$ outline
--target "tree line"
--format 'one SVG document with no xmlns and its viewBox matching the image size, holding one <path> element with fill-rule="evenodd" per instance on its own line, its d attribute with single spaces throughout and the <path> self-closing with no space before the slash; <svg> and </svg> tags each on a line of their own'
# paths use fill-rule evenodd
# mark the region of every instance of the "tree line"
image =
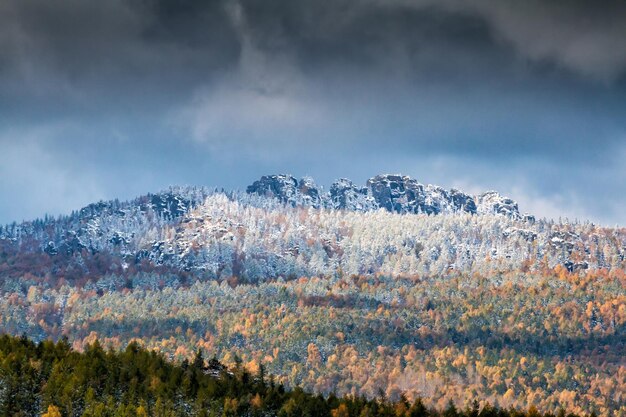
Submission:
<svg viewBox="0 0 626 417">
<path fill-rule="evenodd" d="M 409 417 L 579 417 L 562 409 L 555 414 L 538 412 L 532 405 L 527 411 L 501 408 L 487 404 L 482 406 L 477 398 L 461 410 L 451 403 L 443 410 L 428 408 L 419 397 L 411 403 L 403 395 L 399 400 L 391 401 L 382 393 L 375 399 L 354 396 L 314 395 L 298 387 L 287 389 L 266 372 L 262 365 L 253 374 L 237 359 L 233 367 L 226 367 L 214 357 L 207 361 L 200 349 L 192 360 L 175 363 L 167 361 L 161 354 L 145 349 L 136 341 L 132 342 L 122 351 L 105 350 L 97 340 L 81 352 L 73 350 L 67 340 L 34 342 L 25 337 L 2 335 L 0 339 L 0 416 L 84 417 L 205 416 L 301 416 L 364 417 L 368 416 Z"/>
</svg>

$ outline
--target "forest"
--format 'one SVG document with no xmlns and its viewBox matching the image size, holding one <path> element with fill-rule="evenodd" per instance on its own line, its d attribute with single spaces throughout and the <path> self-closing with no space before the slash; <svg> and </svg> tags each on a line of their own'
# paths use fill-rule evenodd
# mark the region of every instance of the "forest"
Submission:
<svg viewBox="0 0 626 417">
<path fill-rule="evenodd" d="M 285 205 L 274 199 L 247 194 L 218 192 L 199 188 L 177 188 L 161 194 L 144 196 L 129 202 L 110 201 L 92 204 L 70 215 L 0 226 L 0 277 L 18 279 L 29 273 L 54 285 L 62 281 L 82 286 L 90 280 L 94 283 L 107 274 L 130 276 L 135 272 L 157 271 L 162 275 L 176 275 L 179 279 L 224 280 L 235 276 L 238 280 L 253 283 L 280 278 L 291 279 L 303 276 L 370 275 L 378 273 L 393 276 L 444 276 L 451 272 L 490 274 L 505 271 L 536 271 L 561 265 L 570 271 L 599 270 L 624 270 L 626 266 L 626 229 L 602 227 L 589 222 L 536 220 L 498 215 L 458 213 L 439 215 L 393 213 L 383 210 L 362 212 Z"/>
<path fill-rule="evenodd" d="M 461 410 L 451 403 L 441 410 L 426 407 L 419 397 L 410 403 L 404 395 L 392 402 L 382 392 L 375 400 L 357 396 L 315 395 L 298 388 L 286 389 L 261 367 L 252 374 L 238 359 L 230 369 L 214 358 L 206 360 L 200 348 L 191 360 L 176 364 L 169 362 L 160 354 L 144 349 L 134 341 L 121 351 L 105 350 L 97 340 L 87 346 L 83 352 L 75 352 L 64 338 L 55 343 L 49 340 L 35 343 L 24 337 L 18 338 L 5 335 L 0 337 L 0 416 L 83 417 L 116 417 L 235 416 L 301 416 L 364 417 L 368 416 L 409 417 L 578 417 L 561 409 L 555 414 L 542 414 L 533 406 L 525 411 L 495 407 L 488 404 L 481 406 L 477 399 L 470 400 Z"/>
<path fill-rule="evenodd" d="M 0 227 L 0 333 L 23 335 L 36 342 L 65 340 L 76 352 L 87 351 L 96 342 L 119 353 L 134 343 L 179 365 L 192 360 L 199 349 L 232 369 L 239 364 L 254 376 L 262 367 L 287 389 L 301 389 L 315 394 L 387 399 L 392 402 L 421 400 L 425 407 L 444 411 L 450 402 L 460 409 L 475 398 L 481 409 L 487 406 L 556 413 L 560 408 L 579 415 L 626 417 L 626 230 L 566 220 L 560 222 L 484 214 L 399 214 L 381 210 L 364 212 L 292 206 L 258 196 L 184 187 L 126 202 L 112 201 L 93 204 L 69 215 Z"/>
<path fill-rule="evenodd" d="M 66 338 L 75 350 L 84 350 L 98 339 L 105 347 L 120 350 L 134 341 L 179 363 L 193 358 L 198 348 L 217 356 L 220 361 L 232 367 L 238 357 L 254 374 L 262 365 L 288 387 L 300 386 L 315 393 L 377 397 L 380 391 L 394 401 L 404 395 L 412 401 L 421 396 L 426 405 L 442 409 L 451 400 L 460 407 L 468 397 L 504 407 L 528 408 L 531 404 L 543 411 L 553 411 L 561 406 L 577 413 L 623 416 L 626 409 L 626 292 L 626 277 L 622 271 L 575 274 L 559 268 L 543 275 L 518 273 L 500 274 L 488 277 L 463 275 L 434 278 L 402 279 L 384 276 L 316 277 L 252 284 L 238 284 L 236 280 L 196 282 L 191 285 L 150 289 L 139 288 L 100 292 L 95 287 L 81 288 L 67 286 L 46 289 L 33 284 L 22 293 L 4 293 L 0 299 L 0 329 L 15 335 L 24 334 L 35 340 Z M 159 275 L 143 274 L 132 279 L 138 282 L 158 280 Z"/>
</svg>

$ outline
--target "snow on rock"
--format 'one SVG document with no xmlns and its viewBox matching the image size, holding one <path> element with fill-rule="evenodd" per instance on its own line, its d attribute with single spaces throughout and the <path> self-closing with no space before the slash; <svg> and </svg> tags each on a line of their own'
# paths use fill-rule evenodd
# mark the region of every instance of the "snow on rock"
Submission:
<svg viewBox="0 0 626 417">
<path fill-rule="evenodd" d="M 501 196 L 497 191 L 488 191 L 477 196 L 477 213 L 482 214 L 499 214 L 509 216 L 515 218 L 521 218 L 519 211 L 517 202 L 507 197 Z"/>
<path fill-rule="evenodd" d="M 310 206 L 316 208 L 324 207 L 326 204 L 322 191 L 314 182 L 311 178 L 307 177 L 297 180 L 294 176 L 283 174 L 273 175 L 262 176 L 260 180 L 256 181 L 251 185 L 247 187 L 247 192 L 257 194 L 261 196 L 277 198 L 284 203 L 289 204 L 293 206 L 300 205 Z"/>
<path fill-rule="evenodd" d="M 355 211 L 371 211 L 381 208 L 391 212 L 406 214 L 445 214 L 458 213 L 506 215 L 517 219 L 521 218 L 516 202 L 493 191 L 487 192 L 476 197 L 455 189 L 447 190 L 437 185 L 424 185 L 407 176 L 394 174 L 384 174 L 373 177 L 368 180 L 365 187 L 359 187 L 348 179 L 340 179 L 332 184 L 328 193 L 323 192 L 322 188 L 317 186 L 311 178 L 306 177 L 299 180 L 289 174 L 265 175 L 246 189 L 248 193 L 266 197 L 272 197 L 292 206 L 300 205 L 318 208 L 328 208 Z"/>
<path fill-rule="evenodd" d="M 339 179 L 331 185 L 329 193 L 332 207 L 336 209 L 343 209 L 355 211 L 369 211 L 377 209 L 378 205 L 374 199 L 368 193 L 368 189 L 364 187 L 357 187 L 350 179 Z"/>
</svg>

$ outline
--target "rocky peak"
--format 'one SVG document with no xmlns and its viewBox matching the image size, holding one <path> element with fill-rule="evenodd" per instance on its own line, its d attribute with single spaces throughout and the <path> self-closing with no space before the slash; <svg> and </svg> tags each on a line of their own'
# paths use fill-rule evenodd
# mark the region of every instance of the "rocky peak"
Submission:
<svg viewBox="0 0 626 417">
<path fill-rule="evenodd" d="M 431 185 L 426 185 L 424 192 L 424 203 L 418 206 L 418 210 L 425 213 L 430 214 L 451 213 L 456 211 L 453 205 L 450 197 L 448 191 L 439 186 Z"/>
<path fill-rule="evenodd" d="M 519 211 L 517 202 L 507 197 L 501 196 L 497 191 L 488 191 L 477 196 L 477 212 L 480 214 L 497 214 L 509 216 L 516 218 L 521 218 Z"/>
<path fill-rule="evenodd" d="M 453 206 L 456 210 L 469 213 L 476 214 L 477 210 L 476 202 L 474 198 L 470 195 L 464 193 L 454 188 L 450 190 L 449 195 Z"/>
<path fill-rule="evenodd" d="M 390 211 L 401 213 L 418 213 L 435 214 L 461 212 L 476 213 L 476 205 L 473 197 L 456 190 L 448 191 L 436 185 L 424 185 L 407 176 L 385 174 L 376 176 L 367 181 L 367 185 L 369 192 L 380 206 Z"/>
<path fill-rule="evenodd" d="M 373 197 L 379 206 L 389 211 L 401 213 L 417 213 L 422 212 L 419 207 L 424 205 L 425 197 L 424 186 L 415 180 L 407 176 L 397 175 L 385 174 L 376 176 L 367 180 L 367 186 L 369 194 Z"/>
<path fill-rule="evenodd" d="M 315 208 L 319 208 L 325 206 L 324 197 L 321 190 L 310 177 L 305 177 L 298 180 L 290 175 L 280 174 L 278 175 L 270 175 L 262 176 L 260 180 L 256 181 L 251 185 L 247 187 L 247 193 L 257 194 L 261 196 L 272 197 L 276 198 L 283 202 L 293 206 L 300 205 L 311 206 Z"/>
<path fill-rule="evenodd" d="M 331 185 L 329 194 L 332 207 L 336 209 L 342 209 L 358 211 L 370 211 L 378 208 L 376 201 L 368 193 L 368 189 L 365 187 L 357 187 L 350 179 L 339 179 Z"/>
<path fill-rule="evenodd" d="M 325 206 L 325 196 L 322 191 L 320 187 L 317 186 L 312 178 L 308 177 L 302 177 L 298 182 L 297 187 L 297 191 L 300 197 L 300 200 L 303 205 L 311 206 L 315 208 L 320 208 Z"/>
<path fill-rule="evenodd" d="M 274 197 L 279 199 L 284 202 L 289 202 L 295 194 L 298 182 L 293 176 L 289 175 L 280 174 L 278 175 L 267 175 L 262 177 L 251 185 L 247 187 L 247 192 L 257 194 L 261 196 Z"/>
<path fill-rule="evenodd" d="M 505 215 L 519 219 L 521 218 L 516 202 L 493 191 L 474 196 L 462 192 L 456 189 L 447 190 L 435 185 L 424 185 L 407 176 L 394 174 L 383 174 L 370 178 L 364 187 L 359 187 L 348 179 L 340 179 L 332 184 L 328 193 L 323 192 L 322 188 L 317 186 L 311 178 L 307 177 L 298 180 L 290 175 L 270 175 L 264 176 L 247 188 L 247 192 L 278 199 L 293 206 L 297 205 L 359 211 L 369 211 L 381 208 L 391 212 L 421 214 L 448 214 L 452 213 L 493 214 Z"/>
</svg>

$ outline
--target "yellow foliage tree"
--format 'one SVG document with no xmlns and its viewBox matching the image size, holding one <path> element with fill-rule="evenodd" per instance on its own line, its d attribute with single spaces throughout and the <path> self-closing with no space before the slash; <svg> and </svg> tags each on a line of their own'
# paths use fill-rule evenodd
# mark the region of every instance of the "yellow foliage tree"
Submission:
<svg viewBox="0 0 626 417">
<path fill-rule="evenodd" d="M 52 404 L 48 406 L 48 408 L 47 412 L 43 413 L 42 416 L 43 417 L 60 417 L 62 416 L 60 411 L 58 407 Z"/>
<path fill-rule="evenodd" d="M 349 413 L 348 409 L 346 405 L 342 403 L 335 409 L 331 410 L 331 413 L 332 417 L 349 417 Z"/>
</svg>

